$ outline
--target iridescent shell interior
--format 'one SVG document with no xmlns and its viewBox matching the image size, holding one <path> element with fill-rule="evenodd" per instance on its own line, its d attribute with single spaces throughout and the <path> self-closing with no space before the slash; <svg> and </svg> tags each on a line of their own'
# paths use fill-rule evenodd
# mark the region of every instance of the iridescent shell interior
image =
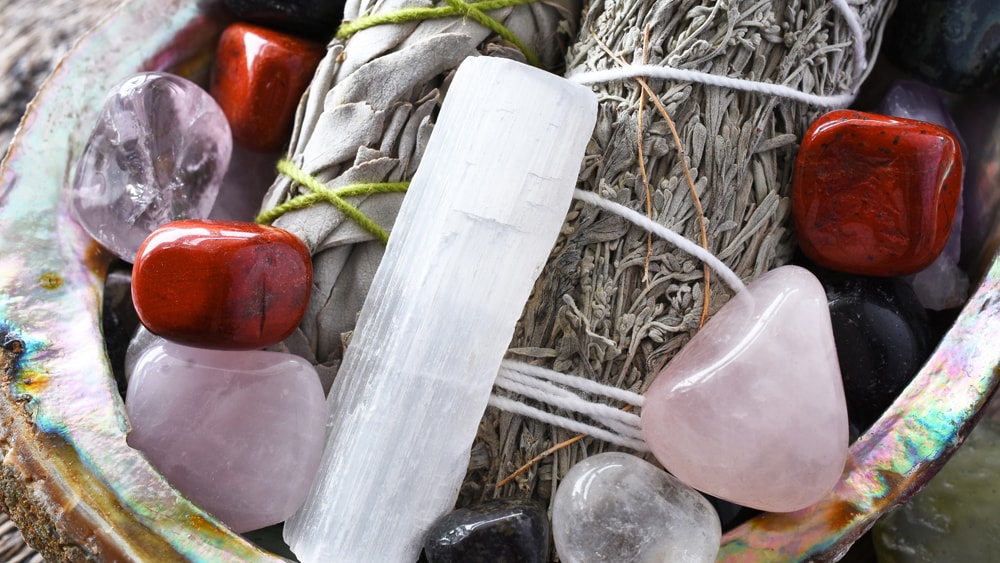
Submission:
<svg viewBox="0 0 1000 563">
<path fill-rule="evenodd" d="M 49 79 L 30 108 L 0 174 L 0 328 L 5 376 L 0 383 L 0 413 L 6 421 L 1 439 L 3 498 L 14 519 L 37 544 L 50 544 L 50 557 L 64 556 L 74 549 L 105 559 L 178 560 L 281 560 L 235 535 L 172 489 L 142 455 L 125 445 L 128 422 L 104 353 L 99 317 L 104 275 L 110 260 L 69 217 L 67 190 L 73 167 L 106 91 L 124 75 L 141 70 L 167 70 L 196 77 L 206 71 L 213 43 L 227 21 L 214 3 L 179 0 L 133 0 L 80 42 Z M 1000 377 L 1000 349 L 991 342 L 1000 325 L 1000 265 L 989 250 L 977 290 L 928 362 L 894 405 L 852 446 L 848 466 L 838 486 L 818 504 L 794 513 L 761 515 L 724 535 L 720 560 L 786 561 L 837 558 L 887 510 L 910 497 L 932 477 L 968 434 Z M 983 193 L 983 201 L 996 212 L 999 198 Z"/>
</svg>

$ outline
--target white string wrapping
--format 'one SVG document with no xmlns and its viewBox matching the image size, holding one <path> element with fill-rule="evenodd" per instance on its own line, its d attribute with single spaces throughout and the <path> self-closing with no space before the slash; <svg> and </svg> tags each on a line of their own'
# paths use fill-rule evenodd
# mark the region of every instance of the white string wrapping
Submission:
<svg viewBox="0 0 1000 563">
<path fill-rule="evenodd" d="M 490 398 L 488 404 L 496 408 L 522 416 L 532 418 L 551 425 L 561 427 L 571 431 L 589 435 L 607 442 L 642 452 L 650 451 L 644 441 L 630 438 L 568 418 L 559 416 L 527 405 L 506 397 L 493 394 Z"/>
<path fill-rule="evenodd" d="M 867 55 L 865 49 L 865 44 L 861 21 L 857 14 L 851 9 L 846 0 L 832 0 L 833 4 L 840 12 L 853 36 L 853 46 L 855 57 L 857 61 L 856 67 L 855 78 L 861 76 L 866 70 L 868 66 Z"/>
<path fill-rule="evenodd" d="M 516 393 L 528 398 L 545 402 L 560 409 L 572 411 L 585 415 L 618 433 L 641 440 L 641 431 L 637 415 L 600 403 L 590 402 L 554 384 L 514 372 L 501 370 L 495 384 L 499 388 Z"/>
<path fill-rule="evenodd" d="M 563 374 L 557 371 L 513 360 L 504 360 L 501 365 L 501 373 L 508 372 L 517 372 L 538 379 L 548 380 L 568 387 L 572 387 L 587 393 L 603 396 L 639 407 L 642 406 L 644 398 L 641 394 L 601 384 L 585 378 Z"/>
<path fill-rule="evenodd" d="M 594 193 L 576 189 L 574 194 L 574 198 L 589 204 L 594 205 L 619 216 L 669 242 L 685 252 L 705 262 L 732 289 L 737 292 L 745 290 L 745 286 L 738 276 L 720 260 L 707 250 L 640 213 L 615 202 L 606 199 Z"/>
<path fill-rule="evenodd" d="M 656 65 L 647 65 L 639 64 L 603 70 L 577 73 L 566 77 L 570 81 L 581 84 L 589 84 L 615 81 L 625 79 L 643 77 L 690 82 L 780 97 L 820 107 L 838 108 L 850 105 L 856 97 L 856 93 L 833 95 L 821 95 L 806 93 L 784 85 L 716 75 L 699 71 Z M 851 9 L 846 0 L 831 0 L 845 21 L 853 37 L 852 45 L 857 62 L 856 69 L 856 77 L 864 73 L 868 65 L 862 25 L 856 12 Z"/>
<path fill-rule="evenodd" d="M 630 65 L 611 69 L 578 73 L 567 77 L 570 81 L 581 84 L 588 84 L 640 77 L 664 79 L 692 82 L 738 90 L 758 93 L 785 98 L 821 107 L 846 107 L 855 99 L 855 94 L 825 95 L 809 94 L 784 85 L 761 82 L 710 74 L 705 72 L 654 65 Z"/>
</svg>

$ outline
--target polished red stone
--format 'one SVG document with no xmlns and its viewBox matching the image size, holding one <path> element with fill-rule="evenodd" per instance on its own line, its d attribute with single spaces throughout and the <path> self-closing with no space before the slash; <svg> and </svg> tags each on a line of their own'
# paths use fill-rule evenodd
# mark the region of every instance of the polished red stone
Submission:
<svg viewBox="0 0 1000 563">
<path fill-rule="evenodd" d="M 847 110 L 838 110 L 822 116 L 807 131 L 802 142 L 795 169 L 792 193 L 792 208 L 799 245 L 810 259 L 830 269 L 865 275 L 892 276 L 912 274 L 928 266 L 943 249 L 950 233 L 961 193 L 962 161 L 957 139 L 947 129 L 930 123 Z"/>
<path fill-rule="evenodd" d="M 281 229 L 249 223 L 199 220 L 189 220 L 169 223 L 155 230 L 139 249 L 133 268 L 132 295 L 140 320 L 152 332 L 169 340 L 196 347 L 232 350 L 257 349 L 279 342 L 291 334 L 300 322 L 307 306 L 311 286 L 312 268 L 309 252 L 297 237 Z"/>
<path fill-rule="evenodd" d="M 227 28 L 220 39 L 211 83 L 211 93 L 229 120 L 234 140 L 253 151 L 273 152 L 281 149 L 289 137 L 296 108 L 300 98 L 311 80 L 319 62 L 325 54 L 325 47 L 321 44 L 248 24 L 236 23 Z"/>
</svg>

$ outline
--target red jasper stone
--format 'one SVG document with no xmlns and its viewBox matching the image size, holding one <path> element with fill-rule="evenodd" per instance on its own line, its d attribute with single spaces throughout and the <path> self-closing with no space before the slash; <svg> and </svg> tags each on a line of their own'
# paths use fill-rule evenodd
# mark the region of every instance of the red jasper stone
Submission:
<svg viewBox="0 0 1000 563">
<path fill-rule="evenodd" d="M 299 100 L 309 83 L 319 62 L 325 54 L 325 47 L 321 44 L 244 23 L 236 23 L 227 28 L 220 39 L 211 84 L 211 93 L 229 120 L 234 140 L 253 151 L 273 152 L 281 149 L 290 135 L 295 111 Z"/>
<path fill-rule="evenodd" d="M 942 251 L 949 237 L 961 193 L 962 163 L 958 141 L 947 129 L 930 123 L 847 110 L 838 110 L 822 116 L 806 131 L 797 160 L 792 189 L 792 210 L 800 247 L 809 258 L 826 268 L 863 275 L 892 276 L 912 274 L 928 266 Z"/>
<path fill-rule="evenodd" d="M 301 321 L 307 305 L 311 286 L 312 268 L 309 251 L 297 237 L 281 229 L 249 223 L 199 220 L 188 220 L 169 223 L 155 230 L 140 247 L 133 268 L 132 295 L 139 318 L 151 332 L 172 341 L 196 347 L 229 350 L 257 349 L 279 342 L 291 334 Z"/>
</svg>

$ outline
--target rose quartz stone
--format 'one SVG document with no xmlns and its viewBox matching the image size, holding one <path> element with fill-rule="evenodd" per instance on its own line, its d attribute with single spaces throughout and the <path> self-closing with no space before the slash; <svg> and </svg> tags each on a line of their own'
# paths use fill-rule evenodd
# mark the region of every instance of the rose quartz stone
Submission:
<svg viewBox="0 0 1000 563">
<path fill-rule="evenodd" d="M 739 504 L 771 512 L 795 511 L 815 502 L 834 487 L 845 465 L 848 445 L 848 424 L 845 400 L 825 293 L 821 285 L 811 273 L 797 266 L 784 266 L 765 274 L 725 305 L 660 373 L 646 393 L 641 420 L 644 437 L 654 454 L 666 469 L 693 488 Z"/>
<path fill-rule="evenodd" d="M 177 490 L 237 532 L 244 532 L 284 521 L 302 505 L 319 464 L 325 433 L 325 399 L 317 374 L 309 363 L 294 355 L 260 351 L 231 352 L 192 348 L 162 341 L 150 347 L 137 361 L 127 389 L 126 408 L 132 428 L 127 443 L 143 452 Z"/>
</svg>

